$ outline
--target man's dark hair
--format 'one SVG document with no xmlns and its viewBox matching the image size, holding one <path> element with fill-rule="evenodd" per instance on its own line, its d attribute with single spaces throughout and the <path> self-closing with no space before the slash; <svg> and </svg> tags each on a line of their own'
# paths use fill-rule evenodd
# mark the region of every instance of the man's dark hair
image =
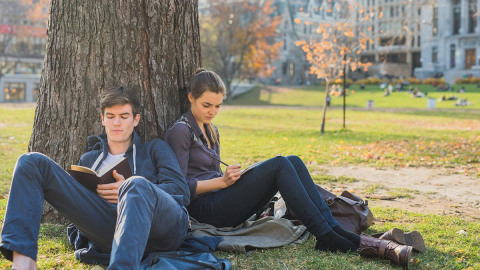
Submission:
<svg viewBox="0 0 480 270">
<path fill-rule="evenodd" d="M 112 106 L 129 104 L 132 106 L 133 116 L 134 117 L 139 113 L 140 105 L 140 101 L 138 97 L 135 92 L 131 89 L 123 86 L 117 86 L 106 90 L 101 97 L 100 106 L 100 110 L 103 115 L 105 108 L 114 107 Z"/>
</svg>

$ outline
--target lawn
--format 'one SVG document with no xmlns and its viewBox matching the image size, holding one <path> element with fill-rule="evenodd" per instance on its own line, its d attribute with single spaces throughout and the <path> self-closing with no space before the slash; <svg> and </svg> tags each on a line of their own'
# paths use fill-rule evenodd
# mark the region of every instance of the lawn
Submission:
<svg viewBox="0 0 480 270">
<path fill-rule="evenodd" d="M 238 105 L 271 105 L 294 106 L 323 106 L 325 86 L 303 86 L 294 88 L 286 89 L 270 88 L 266 87 L 262 88 L 258 87 L 253 90 L 235 98 L 233 104 Z M 427 109 L 427 98 L 412 98 L 407 91 L 399 92 L 393 92 L 390 96 L 383 97 L 383 90 L 376 86 L 369 85 L 362 91 L 358 85 L 352 85 L 349 89 L 354 91 L 349 93 L 346 98 L 347 106 L 353 108 L 366 108 L 367 100 L 374 100 L 374 108 L 408 108 Z M 445 95 L 447 98 L 454 95 L 458 98 L 467 98 L 472 104 L 471 106 L 457 107 L 454 105 L 456 101 L 448 101 L 436 102 L 436 108 L 443 109 L 480 109 L 480 89 L 476 88 L 476 85 L 465 85 L 467 93 L 447 92 L 437 92 L 435 88 L 429 85 L 413 85 L 414 89 L 418 87 L 421 92 L 428 93 L 427 97 L 436 99 L 437 100 Z M 336 107 L 343 106 L 343 97 L 332 97 L 331 106 Z M 455 89 L 460 89 L 462 85 L 455 85 Z"/>
<path fill-rule="evenodd" d="M 347 130 L 342 129 L 342 115 L 340 110 L 328 111 L 326 132 L 323 136 L 318 133 L 321 113 L 317 110 L 279 108 L 242 108 L 225 106 L 214 121 L 221 133 L 222 149 L 222 159 L 229 164 L 238 162 L 244 166 L 253 162 L 271 157 L 278 153 L 285 155 L 291 154 L 300 155 L 312 171 L 319 165 L 353 164 L 380 167 L 435 167 L 479 177 L 480 121 L 480 112 L 474 110 L 470 112 L 452 112 L 401 110 L 391 112 L 361 111 L 347 111 Z M 373 233 L 396 227 L 409 231 L 415 229 L 424 235 L 428 249 L 423 255 L 415 254 L 416 269 L 480 269 L 480 222 L 433 214 L 428 215 L 406 212 L 399 209 L 372 207 L 377 220 L 368 232 Z M 305 244 L 255 252 L 250 256 L 219 253 L 219 256 L 229 259 L 237 269 L 285 269 L 283 262 L 291 269 L 397 269 L 384 261 L 362 258 L 356 255 L 323 253 L 313 251 L 314 239 L 310 238 Z M 8 109 L 0 107 L 0 194 L 6 196 L 16 158 L 26 151 L 33 121 L 34 109 Z M 38 266 L 42 269 L 91 269 L 88 265 L 77 263 L 66 240 L 64 226 L 44 224 L 41 229 Z M 330 179 L 320 175 L 312 175 L 317 182 L 324 183 Z M 1 199 L 0 204 L 2 221 L 7 200 Z M 2 258 L 0 268 L 8 268 L 10 263 Z M 302 89 L 297 91 L 316 93 L 312 88 Z M 456 233 L 461 230 L 468 231 L 467 237 Z M 288 105 L 286 99 L 281 98 L 282 105 Z M 298 105 L 298 101 L 292 101 L 291 105 Z"/>
</svg>

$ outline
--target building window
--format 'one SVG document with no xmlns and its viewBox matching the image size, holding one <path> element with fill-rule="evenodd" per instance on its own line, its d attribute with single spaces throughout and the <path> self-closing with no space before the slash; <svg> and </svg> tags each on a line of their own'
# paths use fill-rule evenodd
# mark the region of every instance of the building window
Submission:
<svg viewBox="0 0 480 270">
<path fill-rule="evenodd" d="M 40 84 L 36 83 L 34 83 L 33 86 L 33 97 L 34 101 L 37 101 L 40 88 Z"/>
<path fill-rule="evenodd" d="M 364 63 L 374 63 L 375 61 L 375 56 L 373 55 L 363 55 L 365 56 L 361 56 L 361 62 Z"/>
<path fill-rule="evenodd" d="M 453 14 L 453 34 L 455 35 L 460 33 L 461 23 L 461 10 L 460 1 L 454 0 Z"/>
<path fill-rule="evenodd" d="M 433 25 L 432 29 L 433 33 L 433 36 L 437 36 L 438 32 L 438 8 L 434 8 L 433 11 Z"/>
<path fill-rule="evenodd" d="M 451 68 L 455 68 L 456 64 L 456 48 L 455 44 L 451 44 L 450 49 L 450 66 Z"/>
<path fill-rule="evenodd" d="M 283 75 L 287 75 L 288 63 L 286 62 L 282 64 L 282 73 Z"/>
<path fill-rule="evenodd" d="M 468 33 L 475 33 L 475 31 L 477 27 L 477 0 L 469 0 L 469 23 L 468 28 L 469 26 Z"/>
<path fill-rule="evenodd" d="M 294 75 L 294 63 L 290 63 L 289 68 L 289 75 L 292 76 Z"/>
<path fill-rule="evenodd" d="M 438 63 L 438 48 L 437 46 L 433 46 L 432 49 L 432 63 Z"/>
<path fill-rule="evenodd" d="M 417 36 L 417 44 L 418 42 L 417 46 L 420 47 L 421 47 L 421 36 Z"/>
<path fill-rule="evenodd" d="M 406 54 L 404 53 L 392 53 L 394 54 L 390 54 L 386 55 L 387 62 L 390 63 L 402 63 L 402 64 L 406 63 Z"/>
<path fill-rule="evenodd" d="M 7 101 L 25 101 L 25 83 L 5 83 L 4 92 L 4 100 Z"/>
</svg>

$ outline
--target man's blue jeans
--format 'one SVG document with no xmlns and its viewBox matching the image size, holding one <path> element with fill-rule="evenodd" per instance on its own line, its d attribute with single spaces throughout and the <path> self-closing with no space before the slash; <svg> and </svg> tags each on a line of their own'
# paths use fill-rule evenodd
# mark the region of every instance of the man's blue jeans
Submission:
<svg viewBox="0 0 480 270">
<path fill-rule="evenodd" d="M 124 182 L 120 188 L 118 205 L 109 203 L 98 195 L 85 188 L 74 179 L 57 164 L 43 154 L 35 153 L 29 153 L 21 156 L 18 160 L 14 170 L 13 178 L 4 221 L 0 250 L 7 259 L 12 260 L 12 250 L 36 260 L 38 248 L 37 244 L 44 199 L 69 220 L 103 252 L 111 252 L 111 257 L 109 269 L 139 269 L 141 260 L 144 252 L 167 251 L 176 250 L 184 240 L 188 227 L 188 213 L 168 194 L 143 177 L 133 177 Z"/>
<path fill-rule="evenodd" d="M 245 221 L 270 201 L 278 190 L 287 204 L 299 218 L 312 234 L 320 238 L 327 233 L 334 227 L 339 225 L 332 215 L 330 210 L 320 195 L 303 161 L 297 156 L 288 156 L 269 159 L 245 174 L 232 186 L 199 197 L 188 206 L 189 214 L 200 222 L 211 224 L 218 227 L 230 227 L 235 226 Z"/>
</svg>

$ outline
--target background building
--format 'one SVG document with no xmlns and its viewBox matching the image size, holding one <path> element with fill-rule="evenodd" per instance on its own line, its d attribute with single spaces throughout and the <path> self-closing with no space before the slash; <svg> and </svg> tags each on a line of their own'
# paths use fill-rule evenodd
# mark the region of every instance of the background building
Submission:
<svg viewBox="0 0 480 270">
<path fill-rule="evenodd" d="M 0 0 L 0 88 L 2 91 L 0 94 L 0 102 L 35 102 L 39 90 L 41 73 L 43 66 L 44 56 L 46 41 L 46 24 L 40 21 L 34 22 L 28 17 L 28 8 L 20 3 L 16 0 Z"/>
<path fill-rule="evenodd" d="M 446 81 L 453 84 L 456 77 L 462 77 L 468 75 L 480 76 L 480 35 L 478 9 L 480 2 L 479 0 L 442 0 L 440 1 L 435 1 L 431 4 L 426 4 L 422 6 L 422 20 L 427 21 L 432 20 L 430 24 L 422 24 L 422 31 L 421 33 L 423 38 L 422 53 L 423 67 L 415 69 L 415 75 L 420 78 L 431 77 L 437 75 L 443 75 Z"/>
<path fill-rule="evenodd" d="M 422 22 L 421 17 L 424 0 L 407 1 L 403 0 L 356 0 L 359 5 L 356 16 L 357 30 L 366 34 L 373 40 L 373 43 L 368 42 L 365 49 L 361 54 L 362 62 L 369 62 L 373 64 L 369 69 L 368 75 L 388 73 L 397 76 L 409 77 L 414 75 L 415 68 L 421 67 L 421 47 L 422 41 L 421 28 Z"/>
<path fill-rule="evenodd" d="M 276 12 L 274 15 L 282 17 L 282 22 L 279 26 L 278 30 L 279 34 L 277 40 L 284 42 L 278 57 L 274 64 L 276 68 L 270 79 L 273 83 L 287 84 L 289 85 L 296 84 L 316 83 L 320 81 L 315 75 L 309 74 L 310 65 L 306 59 L 305 54 L 302 49 L 295 44 L 296 41 L 303 40 L 319 40 L 321 37 L 321 33 L 317 33 L 316 31 L 321 23 L 334 23 L 339 20 L 343 20 L 349 15 L 341 11 L 349 10 L 341 7 L 350 1 L 320 0 L 278 0 L 275 2 Z"/>
</svg>

